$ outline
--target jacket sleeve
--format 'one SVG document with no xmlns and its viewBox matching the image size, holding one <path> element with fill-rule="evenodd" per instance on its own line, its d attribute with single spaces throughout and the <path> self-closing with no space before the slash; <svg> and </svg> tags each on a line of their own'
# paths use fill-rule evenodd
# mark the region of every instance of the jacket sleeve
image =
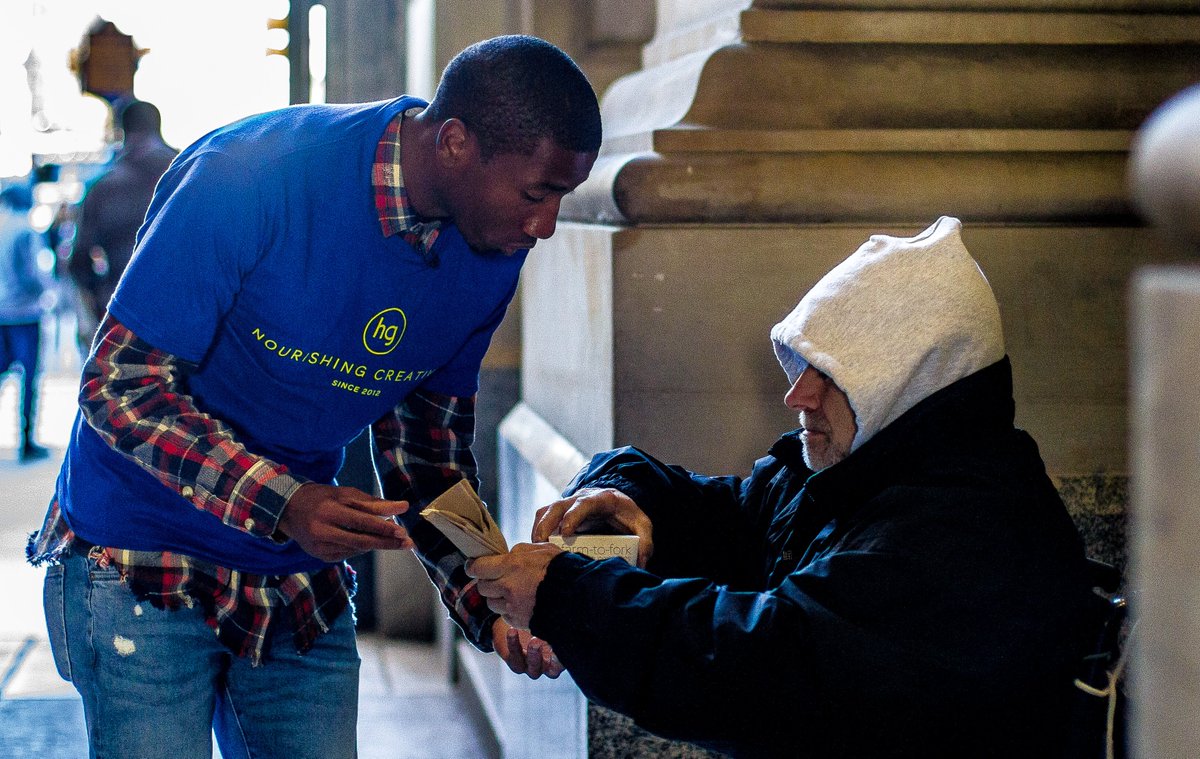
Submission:
<svg viewBox="0 0 1200 759">
<path fill-rule="evenodd" d="M 92 267 L 91 250 L 93 246 L 103 246 L 99 239 L 96 219 L 100 215 L 96 206 L 99 201 L 93 187 L 85 196 L 81 205 L 76 233 L 67 262 L 67 268 L 77 287 L 90 293 L 91 288 L 95 285 L 97 278 Z"/>
<path fill-rule="evenodd" d="M 477 463 L 472 452 L 475 422 L 475 396 L 450 396 L 423 389 L 413 392 L 390 413 L 372 424 L 375 462 L 385 498 L 410 501 L 409 509 L 397 520 L 405 526 L 416 545 L 416 554 L 436 588 L 443 603 L 472 645 L 485 652 L 493 650 L 492 627 L 499 615 L 491 611 L 485 599 L 477 590 L 477 581 L 467 576 L 465 570 L 466 557 L 435 527 L 418 515 L 423 507 L 462 478 L 478 489 Z"/>
<path fill-rule="evenodd" d="M 92 353 L 84 366 L 79 403 L 84 420 L 113 448 L 199 508 L 221 519 L 226 526 L 272 540 L 287 500 L 307 481 L 282 465 L 248 452 L 228 425 L 197 408 L 194 399 L 184 390 L 189 363 L 151 346 L 111 316 L 100 326 Z"/>
<path fill-rule="evenodd" d="M 906 575 L 894 557 L 865 552 L 839 555 L 792 574 L 778 587 L 765 591 L 736 591 L 702 577 L 669 579 L 630 566 L 614 558 L 598 563 L 570 553 L 554 558 L 537 593 L 531 632 L 548 641 L 585 695 L 594 702 L 632 717 L 638 724 L 655 733 L 726 751 L 757 742 L 776 746 L 802 740 L 812 748 L 824 726 L 846 721 L 848 713 L 901 714 L 904 708 L 943 708 L 929 702 L 930 684 L 943 678 L 938 661 L 915 656 L 891 638 L 875 612 L 867 608 L 880 591 L 875 578 Z M 871 704 L 877 694 L 888 703 Z"/>
<path fill-rule="evenodd" d="M 583 488 L 615 488 L 630 497 L 647 514 L 653 525 L 654 552 L 647 569 L 663 576 L 676 577 L 702 576 L 720 583 L 739 585 L 760 583 L 764 569 L 761 560 L 770 513 L 763 506 L 763 495 L 772 474 L 773 462 L 766 460 L 759 462 L 748 479 L 733 476 L 713 477 L 696 474 L 677 466 L 667 465 L 633 446 L 597 454 L 578 474 L 563 494 L 569 495 Z"/>
<path fill-rule="evenodd" d="M 670 578 L 611 559 L 599 563 L 571 553 L 554 557 L 537 592 L 531 631 L 549 642 L 587 698 L 630 716 L 650 731 L 723 750 L 750 745 L 802 746 L 814 755 L 873 756 L 876 752 L 846 750 L 888 736 L 917 746 L 947 740 L 948 731 L 961 730 L 965 741 L 984 724 L 1004 724 L 1006 709 L 1030 716 L 1028 704 L 1046 704 L 1072 681 L 1062 669 L 1072 658 L 1079 592 L 1065 568 L 1071 559 L 1030 508 L 1020 519 L 999 515 L 1006 507 L 1001 497 L 958 489 L 932 496 L 926 491 L 897 487 L 870 500 L 871 517 L 849 526 L 836 516 L 814 537 L 801 540 L 806 556 L 778 581 L 740 591 L 704 576 Z"/>
<path fill-rule="evenodd" d="M 38 254 L 40 248 L 39 237 L 33 230 L 27 229 L 21 234 L 19 239 L 14 243 L 19 251 L 16 257 L 17 275 L 22 292 L 29 297 L 31 301 L 36 301 L 46 289 L 48 282 L 47 276 L 42 274 L 37 262 Z"/>
</svg>

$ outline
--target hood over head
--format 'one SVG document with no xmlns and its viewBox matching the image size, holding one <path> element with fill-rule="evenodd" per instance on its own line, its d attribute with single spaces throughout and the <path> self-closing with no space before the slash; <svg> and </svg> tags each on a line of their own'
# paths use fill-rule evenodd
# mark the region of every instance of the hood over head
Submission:
<svg viewBox="0 0 1200 759">
<path fill-rule="evenodd" d="M 927 396 L 1005 357 L 1005 350 L 998 304 L 986 278 L 961 241 L 961 222 L 945 215 L 923 232 L 909 239 L 876 234 L 817 283 L 786 318 L 771 329 L 771 337 L 776 355 L 792 383 L 810 363 L 846 393 L 856 417 L 857 432 L 851 446 L 852 452 Z"/>
</svg>

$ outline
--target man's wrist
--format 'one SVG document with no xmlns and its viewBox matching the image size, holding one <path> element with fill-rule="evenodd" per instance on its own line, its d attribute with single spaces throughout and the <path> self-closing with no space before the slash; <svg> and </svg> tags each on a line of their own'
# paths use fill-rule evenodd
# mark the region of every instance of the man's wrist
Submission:
<svg viewBox="0 0 1200 759">
<path fill-rule="evenodd" d="M 252 534 L 268 538 L 277 543 L 287 542 L 290 538 L 281 528 L 281 522 L 288 504 L 297 491 L 310 482 L 285 471 L 272 477 L 264 484 L 253 502 L 250 515 L 243 527 Z"/>
<path fill-rule="evenodd" d="M 501 615 L 490 612 L 479 631 L 479 638 L 478 642 L 480 650 L 487 652 L 496 652 L 495 638 L 498 625 L 507 626 Z"/>
</svg>

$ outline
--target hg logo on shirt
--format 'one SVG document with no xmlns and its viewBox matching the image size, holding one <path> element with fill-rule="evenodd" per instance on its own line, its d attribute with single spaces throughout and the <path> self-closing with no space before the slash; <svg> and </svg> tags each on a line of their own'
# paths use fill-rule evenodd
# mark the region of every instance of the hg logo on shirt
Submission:
<svg viewBox="0 0 1200 759">
<path fill-rule="evenodd" d="M 363 338 L 364 347 L 373 355 L 387 355 L 397 347 L 404 335 L 407 325 L 407 320 L 403 311 L 398 308 L 388 308 L 374 315 L 367 323 L 364 329 Z"/>
</svg>

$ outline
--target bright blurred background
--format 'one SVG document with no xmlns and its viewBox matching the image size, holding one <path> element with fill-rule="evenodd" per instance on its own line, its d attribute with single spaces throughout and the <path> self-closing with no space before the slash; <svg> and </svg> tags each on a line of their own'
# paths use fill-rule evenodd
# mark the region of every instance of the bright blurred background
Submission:
<svg viewBox="0 0 1200 759">
<path fill-rule="evenodd" d="M 132 93 L 119 97 L 153 102 L 161 111 L 163 139 L 178 150 L 218 126 L 251 114 L 284 106 L 290 101 L 288 58 L 267 52 L 288 47 L 288 30 L 267 22 L 288 17 L 289 0 L 210 0 L 201 4 L 176 0 L 0 0 L 0 188 L 16 185 L 31 187 L 34 203 L 28 219 L 45 242 L 37 261 L 50 286 L 46 293 L 42 370 L 50 386 L 57 373 L 74 379 L 79 351 L 86 347 L 87 335 L 76 335 L 79 301 L 64 265 L 71 252 L 77 207 L 89 183 L 105 169 L 121 145 L 119 130 L 114 130 L 113 102 L 83 91 L 78 71 L 82 57 L 89 55 L 89 34 L 106 21 L 131 38 L 137 61 Z M 316 4 L 309 17 L 310 101 L 324 101 L 324 8 Z M 0 448 L 17 439 L 17 416 L 13 410 L 20 399 L 17 374 L 0 369 Z M 43 442 L 57 446 L 66 428 L 53 424 L 52 388 L 43 393 L 39 417 Z"/>
<path fill-rule="evenodd" d="M 133 96 L 156 104 L 163 115 L 163 135 L 168 143 L 180 149 L 208 131 L 243 116 L 286 105 L 289 98 L 287 59 L 265 51 L 287 47 L 287 30 L 268 28 L 267 19 L 287 16 L 288 0 L 209 0 L 202 4 L 170 0 L 0 0 L 0 183 L 10 184 L 38 171 L 37 201 L 32 220 L 40 232 L 49 228 L 58 206 L 78 202 L 85 182 L 109 159 L 115 146 L 110 105 L 95 95 L 82 93 L 77 73 L 72 70 L 85 36 L 98 18 L 111 22 L 141 50 Z M 318 90 L 322 72 L 314 71 L 314 90 Z M 312 50 L 314 59 L 323 61 L 324 50 Z"/>
<path fill-rule="evenodd" d="M 68 271 L 80 203 L 92 181 L 109 167 L 123 144 L 114 113 L 132 99 L 152 102 L 162 114 L 162 136 L 171 147 L 181 150 L 211 130 L 241 118 L 297 102 L 326 103 L 329 27 L 324 0 L 214 0 L 198 3 L 178 0 L 0 0 L 0 190 L 17 185 L 31 190 L 34 203 L 28 221 L 44 243 L 37 259 L 46 280 L 42 373 L 74 377 L 78 355 L 91 341 L 87 323 L 79 317 L 82 301 Z M 434 0 L 406 0 L 400 21 L 374 8 L 343 14 L 341 61 L 340 97 L 365 100 L 399 95 L 393 79 L 398 76 L 408 94 L 430 98 L 435 85 Z M 376 58 L 399 54 L 404 62 L 381 71 L 375 61 L 348 63 L 346 46 L 357 49 L 364 33 L 346 25 L 360 17 L 385 24 L 371 28 Z M 0 366 L 0 407 L 16 403 L 16 373 Z M 0 413 L 0 448 L 16 435 L 15 422 Z M 453 28 L 466 35 L 463 44 L 475 41 L 474 29 Z"/>
</svg>

